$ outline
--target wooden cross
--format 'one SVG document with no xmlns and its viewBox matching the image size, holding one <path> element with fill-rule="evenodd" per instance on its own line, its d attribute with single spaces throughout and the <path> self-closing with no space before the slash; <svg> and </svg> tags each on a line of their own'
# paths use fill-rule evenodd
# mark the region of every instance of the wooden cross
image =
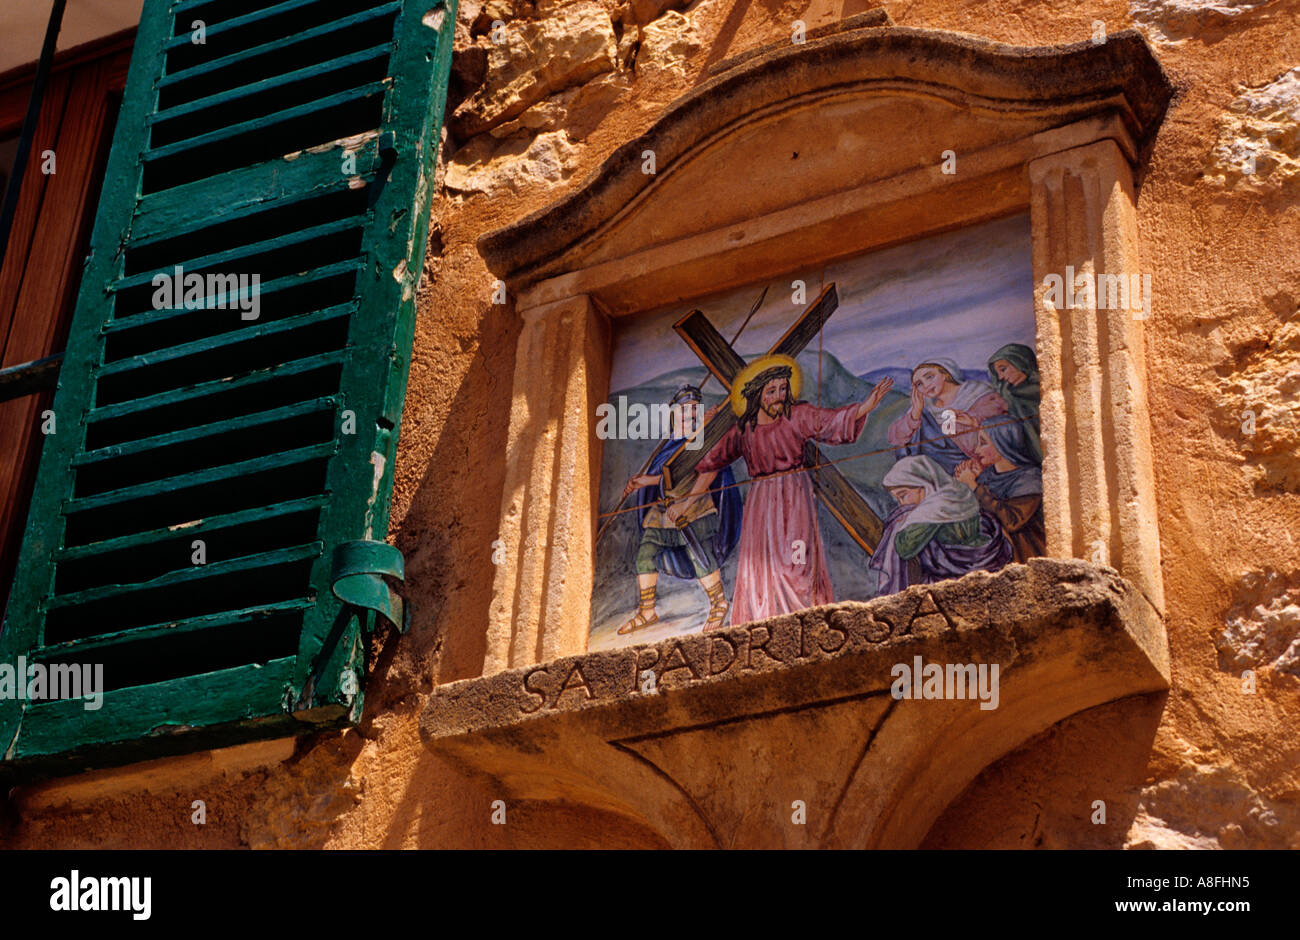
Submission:
<svg viewBox="0 0 1300 940">
<path fill-rule="evenodd" d="M 872 555 L 883 532 L 883 523 L 853 486 L 823 454 L 813 441 L 807 441 L 804 450 L 804 462 L 814 487 L 815 495 L 863 550 Z M 747 365 L 700 310 L 694 310 L 674 324 L 674 329 L 729 392 L 736 375 Z M 688 492 L 696 477 L 695 466 L 739 419 L 726 403 L 704 427 L 702 446 L 691 450 L 682 445 L 664 466 L 664 493 L 676 497 Z M 839 303 L 834 283 L 828 285 L 769 351 L 767 355 L 782 355 L 794 359 L 817 334 Z"/>
</svg>

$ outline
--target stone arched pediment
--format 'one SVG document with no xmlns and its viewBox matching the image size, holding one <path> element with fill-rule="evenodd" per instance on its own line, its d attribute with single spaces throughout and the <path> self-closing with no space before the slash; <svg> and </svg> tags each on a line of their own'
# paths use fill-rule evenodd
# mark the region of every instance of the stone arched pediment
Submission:
<svg viewBox="0 0 1300 940">
<path fill-rule="evenodd" d="M 716 76 L 676 102 L 645 133 L 621 146 L 582 184 L 555 203 L 479 240 L 490 268 L 517 289 L 556 276 L 609 263 L 718 230 L 737 228 L 736 241 L 751 239 L 756 220 L 885 181 L 904 181 L 908 173 L 939 174 L 943 153 L 952 149 L 963 163 L 974 154 L 1012 148 L 1003 160 L 973 161 L 968 178 L 984 175 L 1001 162 L 1022 172 L 1026 161 L 1014 144 L 1089 118 L 1110 119 L 1114 127 L 1092 137 L 1112 136 L 1133 158 L 1151 139 L 1169 101 L 1170 85 L 1139 33 L 1127 30 L 1103 41 L 1044 48 L 1013 47 L 957 33 L 880 26 L 765 51 Z M 610 306 L 616 313 L 631 309 L 614 297 Z M 1021 205 L 1028 203 L 1027 185 L 1021 182 Z M 653 173 L 647 171 L 647 154 L 653 154 Z"/>
</svg>

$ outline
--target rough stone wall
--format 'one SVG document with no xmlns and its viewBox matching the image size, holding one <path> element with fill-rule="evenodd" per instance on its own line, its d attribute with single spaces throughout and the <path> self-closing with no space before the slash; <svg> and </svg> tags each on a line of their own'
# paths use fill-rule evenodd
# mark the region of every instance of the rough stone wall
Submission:
<svg viewBox="0 0 1300 940">
<path fill-rule="evenodd" d="M 1021 45 L 1064 43 L 1135 25 L 1146 34 L 1179 90 L 1141 179 L 1138 205 L 1143 269 L 1153 277 L 1153 313 L 1148 325 L 1150 393 L 1174 689 L 1168 695 L 1126 700 L 1078 714 L 989 768 L 941 817 L 926 842 L 932 846 L 1300 846 L 1300 456 L 1300 33 L 1300 0 L 886 0 L 897 25 L 956 30 Z M 180 760 L 20 790 L 0 811 L 0 840 L 12 847 L 233 846 L 430 847 L 655 846 L 655 837 L 623 819 L 562 806 L 512 804 L 506 826 L 490 825 L 492 787 L 468 781 L 421 746 L 415 723 L 433 682 L 477 675 L 481 670 L 517 328 L 511 307 L 490 303 L 492 280 L 475 248 L 475 237 L 540 207 L 587 174 L 722 59 L 790 36 L 796 18 L 812 29 L 878 4 L 864 0 L 461 0 L 451 100 L 398 460 L 391 537 L 405 553 L 415 622 L 410 635 L 376 642 L 364 724 L 354 730 L 291 743 L 272 758 Z M 207 803 L 207 825 L 189 822 L 194 799 Z M 1106 802 L 1106 824 L 1094 823 L 1096 799 Z"/>
</svg>

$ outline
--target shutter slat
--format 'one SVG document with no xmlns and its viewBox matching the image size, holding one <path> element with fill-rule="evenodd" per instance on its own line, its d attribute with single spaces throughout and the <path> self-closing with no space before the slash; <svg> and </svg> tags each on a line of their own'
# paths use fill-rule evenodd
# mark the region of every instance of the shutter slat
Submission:
<svg viewBox="0 0 1300 940">
<path fill-rule="evenodd" d="M 353 179 L 345 179 L 340 172 L 339 161 L 331 161 L 326 187 L 304 186 L 295 180 L 293 191 L 280 198 L 266 197 L 260 180 L 240 180 L 233 178 L 241 171 L 233 171 L 228 177 L 207 180 L 208 187 L 250 189 L 258 195 L 241 205 L 233 201 L 216 208 L 208 202 L 204 216 L 191 214 L 170 219 L 166 229 L 147 234 L 139 232 L 140 216 L 126 248 L 128 259 L 165 255 L 173 262 L 184 259 L 185 246 L 220 241 L 221 235 L 242 230 L 261 234 L 264 240 L 278 232 L 290 232 L 314 224 L 367 216 L 362 191 L 371 181 L 364 173 Z M 135 263 L 136 274 L 160 265 Z M 284 168 L 292 166 L 297 161 L 287 161 Z M 165 191 L 158 196 L 165 196 L 172 191 Z"/>
<path fill-rule="evenodd" d="M 234 478 L 256 469 L 270 469 L 292 465 L 332 455 L 337 449 L 337 445 L 331 443 L 296 449 L 268 457 L 234 463 L 148 482 L 88 497 L 72 499 L 67 503 L 68 514 L 81 512 L 126 501 Z"/>
<path fill-rule="evenodd" d="M 340 173 L 339 153 L 302 153 L 293 159 L 237 169 L 199 182 L 182 185 L 142 196 L 132 230 L 131 246 L 152 244 L 178 234 L 187 234 L 217 222 L 233 221 L 251 209 L 271 208 L 353 188 L 371 180 L 379 164 L 376 133 L 371 132 L 355 142 L 357 175 L 349 179 Z M 217 205 L 195 197 L 213 186 L 228 193 L 230 198 Z"/>
<path fill-rule="evenodd" d="M 311 103 L 275 112 L 266 116 L 236 124 L 150 150 L 143 156 L 147 165 L 186 154 L 193 150 L 211 147 L 254 132 L 263 132 L 273 125 L 304 117 L 315 117 L 338 106 L 382 95 L 387 91 L 387 81 L 378 81 L 344 92 L 338 93 Z M 327 137 L 310 143 L 323 143 L 331 139 Z M 339 138 L 348 135 L 340 133 Z"/>
<path fill-rule="evenodd" d="M 186 526 L 179 527 L 173 526 L 94 543 L 58 550 L 54 555 L 59 561 L 67 561 L 95 557 L 119 551 L 138 549 L 163 541 L 175 539 L 179 536 L 190 537 L 213 531 L 298 513 L 319 510 L 327 504 L 325 495 L 317 495 L 248 510 L 209 517 Z"/>
<path fill-rule="evenodd" d="M 129 401 L 96 407 L 88 413 L 87 423 L 105 422 L 169 406 L 190 403 L 209 396 L 235 391 L 342 363 L 346 355 L 345 351 L 333 351 L 288 362 L 273 369 L 268 369 L 234 379 L 222 379 L 204 382 L 171 392 L 162 393 Z"/>
<path fill-rule="evenodd" d="M 82 467 L 163 448 L 192 443 L 230 431 L 243 431 L 260 426 L 325 411 L 333 413 L 340 400 L 336 397 L 314 399 L 289 406 L 192 427 L 184 430 L 91 450 L 77 456 L 73 462 L 73 466 Z"/>
<path fill-rule="evenodd" d="M 341 275 L 355 275 L 362 264 L 361 258 L 352 261 L 338 262 L 295 274 L 277 278 L 261 284 L 261 296 L 265 307 L 269 295 Z M 111 320 L 102 327 L 103 333 L 108 334 L 141 328 L 165 321 L 193 315 L 197 312 L 181 308 L 150 310 Z"/>
<path fill-rule="evenodd" d="M 198 340 L 111 362 L 98 367 L 98 373 L 102 376 L 110 376 L 149 366 L 184 358 L 200 353 L 209 352 L 270 336 L 297 330 L 333 319 L 349 316 L 355 311 L 355 305 L 348 304 L 269 323 L 261 326 L 239 329 Z"/>
<path fill-rule="evenodd" d="M 401 7 L 400 1 L 381 4 L 358 13 L 304 30 L 284 40 L 265 43 L 197 65 L 183 71 L 163 76 L 157 83 L 159 88 L 165 88 L 205 75 L 239 65 L 250 59 L 270 53 L 284 53 L 293 47 L 331 34 L 349 31 L 368 23 L 396 13 Z"/>
<path fill-rule="evenodd" d="M 220 252 L 190 258 L 182 257 L 174 263 L 187 269 L 186 274 L 199 273 L 214 269 L 225 270 L 222 266 L 277 249 L 290 247 L 338 233 L 356 229 L 364 223 L 365 216 L 350 216 L 343 219 L 311 227 L 272 239 L 251 241 L 239 247 Z M 172 274 L 170 265 L 163 269 L 153 269 L 147 272 L 123 278 L 112 285 L 112 290 L 121 291 L 135 287 L 152 286 L 153 279 L 159 274 Z"/>
<path fill-rule="evenodd" d="M 240 610 L 150 625 L 53 644 L 41 648 L 39 654 L 41 660 L 57 656 L 84 655 L 124 644 L 150 640 L 159 637 L 217 629 L 225 626 L 259 620 L 269 615 L 307 610 L 315 603 L 312 598 L 299 598 L 291 600 L 257 606 Z"/>
<path fill-rule="evenodd" d="M 49 610 L 55 610 L 183 584 L 189 584 L 237 572 L 243 572 L 319 557 L 324 548 L 322 543 L 315 542 L 306 545 L 266 552 L 235 559 L 193 566 L 186 570 L 176 571 L 147 582 L 111 585 L 53 598 L 49 604 Z"/>
<path fill-rule="evenodd" d="M 262 9 L 227 20 L 221 21 L 205 29 L 207 41 L 213 41 L 234 30 L 284 14 L 294 12 L 305 13 L 304 8 L 319 7 L 325 5 L 319 0 L 282 0 L 282 2 L 268 6 Z M 190 46 L 192 42 L 191 35 L 187 32 L 169 39 L 164 46 L 169 51 Z M 178 9 L 175 13 L 182 14 L 184 10 Z"/>
<path fill-rule="evenodd" d="M 210 95 L 158 112 L 151 116 L 150 123 L 156 125 L 220 105 L 236 104 L 241 99 L 272 91 L 278 91 L 285 85 L 304 79 L 313 78 L 353 66 L 381 59 L 386 63 L 390 50 L 388 45 L 378 45 L 338 57 L 316 66 L 294 70 L 278 76 L 239 86 L 230 90 Z"/>
<path fill-rule="evenodd" d="M 223 9 L 227 4 L 222 0 L 178 0 L 170 10 L 179 22 L 186 14 L 192 14 L 196 10 L 208 7 Z"/>
</svg>

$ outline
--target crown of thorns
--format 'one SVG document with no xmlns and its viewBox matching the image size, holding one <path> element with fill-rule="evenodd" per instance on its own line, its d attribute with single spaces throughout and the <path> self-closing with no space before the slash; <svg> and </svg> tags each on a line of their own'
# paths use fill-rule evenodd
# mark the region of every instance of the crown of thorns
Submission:
<svg viewBox="0 0 1300 940">
<path fill-rule="evenodd" d="M 767 383 L 776 379 L 791 379 L 792 371 L 789 366 L 777 365 L 762 371 L 745 384 L 742 393 L 746 398 L 750 398 L 760 393 Z"/>
</svg>

